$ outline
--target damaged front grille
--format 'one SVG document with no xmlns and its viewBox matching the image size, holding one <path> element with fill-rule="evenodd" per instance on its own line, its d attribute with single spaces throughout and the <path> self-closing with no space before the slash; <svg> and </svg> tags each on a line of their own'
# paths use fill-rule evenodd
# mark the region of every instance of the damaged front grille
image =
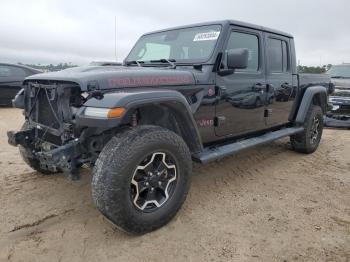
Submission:
<svg viewBox="0 0 350 262">
<path fill-rule="evenodd" d="M 55 129 L 60 129 L 60 120 L 58 117 L 59 113 L 58 106 L 58 101 L 57 90 L 55 86 L 46 86 L 38 84 L 30 84 L 26 90 L 27 94 L 26 96 L 28 99 L 26 107 L 26 116 L 32 121 L 39 124 Z"/>
<path fill-rule="evenodd" d="M 80 87 L 77 84 L 68 82 L 28 82 L 25 91 L 25 95 L 26 99 L 25 104 L 25 113 L 30 125 L 36 129 L 36 136 L 37 141 L 50 143 L 56 145 L 60 145 L 73 138 L 74 136 L 72 128 L 75 111 L 72 111 L 72 108 L 78 108 L 82 105 L 84 101 L 81 95 Z"/>
<path fill-rule="evenodd" d="M 63 83 L 53 83 L 46 81 L 49 83 L 28 83 L 25 97 L 27 97 L 26 110 L 26 116 L 33 121 L 37 123 L 53 129 L 59 129 L 63 128 L 64 123 L 69 123 L 72 119 L 72 115 L 71 106 L 76 107 L 80 107 L 83 103 L 83 102 L 79 85 L 72 83 L 65 82 Z"/>
<path fill-rule="evenodd" d="M 58 105 L 57 100 L 56 89 L 49 89 L 49 90 L 41 88 L 38 92 L 39 92 L 39 95 L 37 103 L 38 110 L 37 115 L 37 123 L 44 125 L 51 128 L 58 129 L 60 128 L 60 123 L 58 117 Z"/>
</svg>

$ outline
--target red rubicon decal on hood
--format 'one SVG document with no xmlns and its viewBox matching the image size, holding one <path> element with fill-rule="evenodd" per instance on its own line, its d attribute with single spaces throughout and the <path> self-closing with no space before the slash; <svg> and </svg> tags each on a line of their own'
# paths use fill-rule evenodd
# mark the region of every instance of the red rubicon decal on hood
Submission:
<svg viewBox="0 0 350 262">
<path fill-rule="evenodd" d="M 192 83 L 193 80 L 188 76 L 163 76 L 159 77 L 153 76 L 143 76 L 141 77 L 128 77 L 112 78 L 108 80 L 109 86 L 112 87 L 120 87 L 141 86 L 166 85 L 177 85 L 188 84 Z"/>
</svg>

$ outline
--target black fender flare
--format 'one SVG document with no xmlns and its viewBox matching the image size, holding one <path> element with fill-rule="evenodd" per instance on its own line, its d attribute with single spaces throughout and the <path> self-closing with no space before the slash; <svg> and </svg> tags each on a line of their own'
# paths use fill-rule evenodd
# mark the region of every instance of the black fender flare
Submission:
<svg viewBox="0 0 350 262">
<path fill-rule="evenodd" d="M 193 116 L 193 112 L 194 108 L 191 108 L 185 97 L 179 92 L 174 90 L 149 88 L 141 89 L 134 90 L 130 89 L 118 90 L 117 91 L 104 94 L 102 98 L 92 98 L 88 100 L 77 114 L 76 118 L 77 122 L 77 125 L 84 126 L 104 128 L 107 129 L 117 127 L 126 123 L 127 123 L 130 118 L 130 113 L 143 106 L 152 105 L 160 105 L 168 108 L 175 113 L 177 119 L 180 125 L 182 136 L 192 152 L 195 153 L 202 151 L 203 147 L 200 134 Z M 121 118 L 109 119 L 101 119 L 84 116 L 83 112 L 86 107 L 110 108 L 123 107 L 126 111 Z"/>
<path fill-rule="evenodd" d="M 315 96 L 319 96 L 321 100 L 320 102 L 321 104 L 320 105 L 325 115 L 327 108 L 327 89 L 323 86 L 312 86 L 307 88 L 306 88 L 299 106 L 295 121 L 295 122 L 299 124 L 303 124 L 306 118 L 306 116 L 311 104 L 313 103 L 313 100 Z"/>
</svg>

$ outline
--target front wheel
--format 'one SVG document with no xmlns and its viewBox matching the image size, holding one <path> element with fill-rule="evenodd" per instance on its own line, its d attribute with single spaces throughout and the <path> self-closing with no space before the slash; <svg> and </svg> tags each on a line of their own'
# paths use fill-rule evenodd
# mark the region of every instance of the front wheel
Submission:
<svg viewBox="0 0 350 262">
<path fill-rule="evenodd" d="M 164 128 L 153 126 L 140 126 L 125 132 L 117 137 L 112 138 L 103 149 L 94 167 L 92 183 L 92 196 L 97 207 L 106 218 L 125 231 L 130 233 L 141 234 L 149 232 L 158 228 L 169 222 L 180 208 L 186 197 L 189 188 L 192 165 L 190 152 L 183 139 L 173 132 Z"/>
<path fill-rule="evenodd" d="M 292 147 L 295 151 L 308 154 L 314 152 L 318 148 L 322 135 L 324 123 L 323 122 L 323 113 L 321 107 L 316 105 L 311 105 L 306 117 L 304 125 L 305 130 L 301 133 L 291 136 L 291 141 Z"/>
</svg>

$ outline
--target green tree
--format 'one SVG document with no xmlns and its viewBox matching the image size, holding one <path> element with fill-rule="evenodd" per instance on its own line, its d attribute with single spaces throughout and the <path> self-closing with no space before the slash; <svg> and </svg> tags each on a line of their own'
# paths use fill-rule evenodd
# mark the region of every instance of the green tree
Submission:
<svg viewBox="0 0 350 262">
<path fill-rule="evenodd" d="M 297 69 L 298 71 L 298 73 L 303 73 L 318 74 L 325 73 L 327 69 L 327 66 L 319 67 L 321 66 L 307 66 L 299 65 Z"/>
</svg>

